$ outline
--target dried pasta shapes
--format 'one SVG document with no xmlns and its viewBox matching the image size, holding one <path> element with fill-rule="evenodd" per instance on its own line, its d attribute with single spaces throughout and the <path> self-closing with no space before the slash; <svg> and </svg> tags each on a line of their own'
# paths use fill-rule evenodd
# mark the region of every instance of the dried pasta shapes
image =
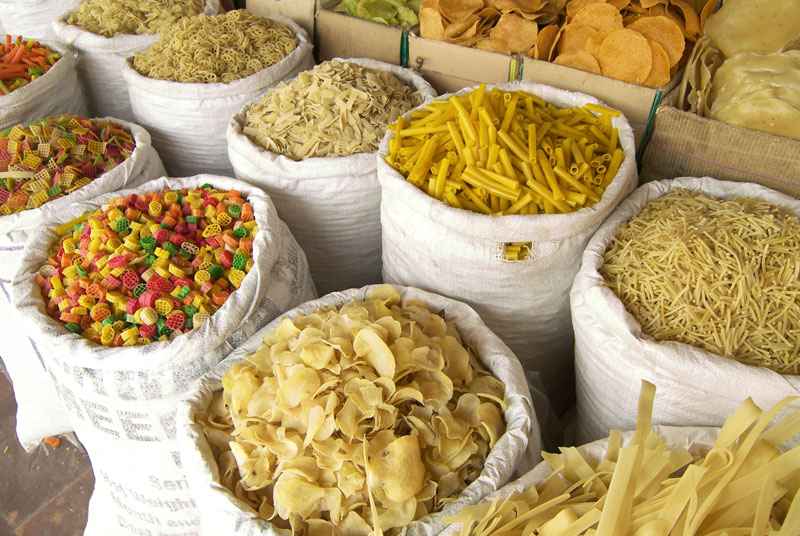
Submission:
<svg viewBox="0 0 800 536">
<path fill-rule="evenodd" d="M 67 17 L 67 23 L 80 27 L 94 34 L 110 37 L 127 34 L 155 34 L 163 32 L 171 25 L 183 17 L 198 15 L 204 11 L 204 0 L 85 0 Z"/>
<path fill-rule="evenodd" d="M 746 198 L 718 199 L 685 190 L 677 190 L 647 204 L 638 215 L 622 225 L 606 251 L 600 273 L 641 326 L 644 333 L 657 339 L 681 342 L 755 366 L 766 367 L 783 374 L 800 374 L 800 219 L 792 212 L 767 202 Z"/>
<path fill-rule="evenodd" d="M 455 327 L 419 301 L 400 302 L 400 295 L 389 286 L 378 288 L 366 301 L 353 301 L 338 308 L 330 306 L 291 320 L 285 317 L 275 330 L 265 336 L 258 350 L 230 368 L 206 413 L 199 416 L 219 466 L 222 484 L 274 525 L 302 534 L 395 534 L 413 520 L 441 508 L 479 475 L 490 449 L 505 430 L 504 384 L 485 370 L 468 346 L 464 345 Z"/>
<path fill-rule="evenodd" d="M 145 50 L 134 54 L 133 65 L 137 72 L 151 78 L 190 83 L 228 83 L 251 75 L 279 62 L 297 47 L 298 41 L 291 29 L 280 21 L 254 15 L 244 10 L 234 10 L 220 15 L 199 15 L 183 18 L 167 28 L 159 37 L 158 41 Z"/>
<path fill-rule="evenodd" d="M 262 100 L 252 106 L 246 115 L 243 131 L 252 141 L 265 149 L 298 161 L 307 158 L 349 156 L 354 154 L 375 152 L 388 124 L 407 111 L 421 104 L 422 100 L 420 93 L 390 72 L 366 67 L 351 62 L 327 61 L 306 72 L 301 73 L 289 83 L 282 83 L 270 90 Z"/>
<path fill-rule="evenodd" d="M 788 397 L 764 413 L 749 398 L 724 424 L 712 448 L 694 455 L 679 442 L 676 436 L 669 446 L 650 426 L 655 386 L 643 381 L 636 430 L 628 445 L 622 446 L 620 430 L 611 430 L 604 458 L 585 455 L 575 447 L 562 447 L 559 454 L 542 453 L 552 471 L 550 475 L 522 492 L 510 494 L 507 498 L 464 508 L 460 513 L 444 522 L 462 523 L 461 536 L 583 535 L 614 536 L 788 535 L 800 533 L 800 480 L 796 474 L 800 463 L 800 447 L 783 452 L 779 448 L 786 440 L 800 433 L 800 412 L 766 428 L 777 413 L 792 400 Z"/>
</svg>

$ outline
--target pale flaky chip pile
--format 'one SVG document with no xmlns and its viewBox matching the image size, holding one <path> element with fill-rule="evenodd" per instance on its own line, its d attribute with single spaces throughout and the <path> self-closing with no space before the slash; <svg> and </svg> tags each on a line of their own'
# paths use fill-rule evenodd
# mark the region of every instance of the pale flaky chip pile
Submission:
<svg viewBox="0 0 800 536">
<path fill-rule="evenodd" d="M 717 5 L 715 0 L 543 0 L 423 0 L 420 12 L 420 36 L 507 54 L 525 53 L 530 57 L 652 87 L 664 86 L 681 66 L 687 41 L 694 42 L 702 35 L 704 22 Z"/>
<path fill-rule="evenodd" d="M 759 535 L 790 536 L 800 534 L 800 446 L 784 452 L 778 447 L 800 432 L 800 411 L 770 427 L 766 427 L 792 398 L 786 398 L 765 413 L 749 399 L 728 418 L 710 449 L 681 444 L 674 438 L 669 445 L 650 427 L 655 386 L 643 381 L 636 431 L 628 444 L 623 446 L 620 432 L 612 429 L 603 458 L 583 454 L 585 448 L 562 447 L 559 454 L 542 453 L 552 471 L 549 475 L 522 492 L 511 494 L 504 499 L 467 507 L 448 521 L 462 524 L 461 535 L 488 536 L 555 535 L 632 536 L 741 536 Z M 682 428 L 675 428 L 668 431 L 677 435 Z"/>
<path fill-rule="evenodd" d="M 230 368 L 205 415 L 199 416 L 219 466 L 221 483 L 276 527 L 289 529 L 298 534 L 353 535 L 392 534 L 453 498 L 479 475 L 490 449 L 504 432 L 504 384 L 486 371 L 450 323 L 418 301 L 400 302 L 400 295 L 390 287 L 380 287 L 364 302 L 355 300 L 337 309 L 333 305 L 291 320 L 285 317 L 274 331 L 265 336 L 258 350 Z"/>
<path fill-rule="evenodd" d="M 718 11 L 708 18 L 705 32 L 712 40 L 714 44 L 727 58 L 743 52 L 751 52 L 767 54 L 788 50 L 800 46 L 800 0 L 726 0 Z"/>
</svg>

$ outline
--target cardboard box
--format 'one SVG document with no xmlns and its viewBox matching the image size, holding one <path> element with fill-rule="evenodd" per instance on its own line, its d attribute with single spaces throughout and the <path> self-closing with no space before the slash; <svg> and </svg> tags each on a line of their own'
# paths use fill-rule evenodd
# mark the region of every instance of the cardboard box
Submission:
<svg viewBox="0 0 800 536">
<path fill-rule="evenodd" d="M 651 138 L 645 150 L 640 175 L 640 182 L 651 180 L 684 176 L 700 177 L 707 176 L 723 180 L 757 183 L 800 199 L 800 141 L 731 125 L 677 109 L 673 106 L 676 95 L 674 90 L 658 108 Z"/>
<path fill-rule="evenodd" d="M 664 95 L 679 83 L 681 70 L 665 87 L 656 89 L 614 79 L 600 75 L 539 60 L 524 56 L 522 60 L 522 68 L 521 79 L 588 94 L 598 98 L 610 107 L 621 110 L 627 118 L 633 130 L 638 154 L 639 156 L 648 127 L 652 122 L 656 110 Z"/>
<path fill-rule="evenodd" d="M 315 22 L 316 0 L 246 0 L 246 9 L 255 14 L 262 16 L 267 16 L 271 14 L 277 14 L 288 18 L 296 22 L 307 32 L 309 41 L 313 42 L 315 29 Z"/>
<path fill-rule="evenodd" d="M 408 35 L 408 67 L 417 70 L 434 88 L 439 94 L 455 92 L 463 88 L 480 84 L 499 84 L 516 80 L 516 57 L 420 37 L 412 31 Z"/>
<path fill-rule="evenodd" d="M 335 57 L 348 58 L 370 58 L 398 65 L 401 65 L 401 45 L 403 38 L 403 29 L 386 25 L 336 12 L 332 10 L 340 1 L 326 2 L 317 12 L 315 48 L 318 61 L 330 60 Z"/>
</svg>

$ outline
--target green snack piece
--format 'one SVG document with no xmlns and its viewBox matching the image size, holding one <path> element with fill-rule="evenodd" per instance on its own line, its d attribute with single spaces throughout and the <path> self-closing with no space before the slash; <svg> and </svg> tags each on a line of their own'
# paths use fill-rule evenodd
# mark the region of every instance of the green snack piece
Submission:
<svg viewBox="0 0 800 536">
<path fill-rule="evenodd" d="M 217 265 L 212 265 L 206 270 L 213 279 L 218 279 L 224 276 L 224 270 L 221 266 Z"/>
<path fill-rule="evenodd" d="M 73 322 L 69 322 L 65 324 L 65 328 L 69 331 L 76 334 L 80 334 L 83 330 L 81 328 L 79 324 Z"/>
<path fill-rule="evenodd" d="M 249 236 L 250 233 L 248 229 L 244 227 L 240 227 L 233 230 L 232 234 L 235 238 L 240 239 Z"/>
<path fill-rule="evenodd" d="M 167 242 L 161 247 L 165 250 L 169 252 L 171 256 L 177 254 L 178 250 L 176 246 L 170 242 Z"/>
<path fill-rule="evenodd" d="M 242 209 L 241 205 L 233 204 L 232 204 L 228 206 L 228 215 L 232 218 L 240 218 Z"/>
<path fill-rule="evenodd" d="M 86 277 L 88 274 L 88 272 L 80 267 L 77 267 L 77 271 L 80 276 L 82 277 Z"/>
<path fill-rule="evenodd" d="M 145 283 L 139 283 L 134 287 L 133 292 L 134 297 L 138 298 L 142 294 L 147 290 L 147 287 Z"/>
<path fill-rule="evenodd" d="M 123 217 L 118 218 L 115 222 L 115 229 L 117 233 L 120 233 L 128 230 L 130 226 L 130 221 L 127 217 Z"/>
<path fill-rule="evenodd" d="M 103 326 L 110 325 L 117 321 L 117 319 L 114 315 L 110 315 L 104 319 L 101 323 Z"/>
<path fill-rule="evenodd" d="M 184 285 L 181 289 L 181 290 L 178 294 L 178 298 L 182 300 L 191 292 L 190 286 Z"/>
<path fill-rule="evenodd" d="M 147 236 L 149 237 L 144 237 L 140 238 L 140 246 L 146 251 L 151 252 L 155 250 L 157 242 L 152 236 Z"/>
<path fill-rule="evenodd" d="M 184 307 L 184 311 L 186 315 L 187 319 L 187 322 L 198 310 L 198 308 L 193 305 L 187 305 Z"/>
<path fill-rule="evenodd" d="M 244 270 L 246 265 L 247 260 L 246 256 L 239 253 L 236 253 L 233 257 L 232 263 L 233 267 L 239 270 Z"/>
</svg>

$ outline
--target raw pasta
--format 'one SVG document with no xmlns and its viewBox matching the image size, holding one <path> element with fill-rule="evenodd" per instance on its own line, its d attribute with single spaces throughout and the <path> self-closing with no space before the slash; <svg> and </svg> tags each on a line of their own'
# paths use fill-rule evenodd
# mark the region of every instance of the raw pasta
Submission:
<svg viewBox="0 0 800 536">
<path fill-rule="evenodd" d="M 546 462 L 553 469 L 550 475 L 520 493 L 512 493 L 504 499 L 467 507 L 447 522 L 462 523 L 461 536 L 557 536 L 706 536 L 767 535 L 786 536 L 800 532 L 800 481 L 797 477 L 800 447 L 782 453 L 779 447 L 788 439 L 800 432 L 800 413 L 795 413 L 768 429 L 767 425 L 792 398 L 786 398 L 764 413 L 749 398 L 726 421 L 711 449 L 669 447 L 651 426 L 655 386 L 643 381 L 636 430 L 629 444 L 623 447 L 619 430 L 611 430 L 604 459 L 586 456 L 574 447 L 562 447 L 559 454 L 543 453 Z M 694 456 L 690 450 L 702 451 Z"/>
<path fill-rule="evenodd" d="M 297 47 L 298 41 L 289 27 L 279 21 L 251 14 L 243 10 L 234 10 L 221 15 L 200 15 L 183 18 L 171 26 L 160 36 L 158 41 L 145 50 L 134 54 L 133 67 L 141 74 L 151 78 L 190 83 L 227 83 L 251 75 L 280 61 Z"/>
<path fill-rule="evenodd" d="M 400 302 L 400 295 L 387 285 L 376 290 L 367 300 L 348 303 L 339 308 L 331 306 L 291 320 L 285 317 L 276 329 L 265 336 L 258 350 L 230 368 L 206 415 L 199 416 L 219 466 L 221 483 L 276 527 L 290 528 L 298 534 L 395 534 L 411 521 L 440 508 L 479 476 L 489 451 L 505 430 L 505 384 L 490 374 L 462 342 L 455 326 L 417 301 Z"/>
<path fill-rule="evenodd" d="M 110 37 L 125 34 L 155 34 L 163 32 L 172 24 L 183 17 L 197 15 L 203 12 L 204 0 L 87 0 L 82 3 L 69 15 L 67 22 L 95 34 Z"/>
<path fill-rule="evenodd" d="M 685 190 L 676 190 L 660 198 L 649 202 L 637 216 L 621 226 L 606 253 L 600 272 L 634 317 L 640 322 L 643 332 L 657 339 L 683 342 L 751 365 L 767 367 L 783 374 L 800 374 L 800 219 L 788 210 L 760 200 L 745 198 L 722 200 Z"/>
<path fill-rule="evenodd" d="M 268 150 L 298 160 L 313 157 L 332 157 L 374 152 L 383 136 L 387 125 L 404 113 L 422 102 L 421 95 L 390 72 L 366 67 L 350 62 L 328 61 L 300 74 L 288 84 L 281 83 L 248 111 L 243 132 L 255 143 Z"/>
</svg>

